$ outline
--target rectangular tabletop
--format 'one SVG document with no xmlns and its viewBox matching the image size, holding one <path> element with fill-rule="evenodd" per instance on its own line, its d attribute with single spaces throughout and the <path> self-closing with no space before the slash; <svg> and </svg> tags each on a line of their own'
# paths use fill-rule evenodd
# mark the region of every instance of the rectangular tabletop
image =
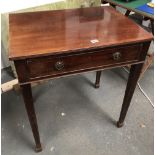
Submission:
<svg viewBox="0 0 155 155">
<path fill-rule="evenodd" d="M 137 9 L 136 8 L 149 2 L 151 1 L 149 0 L 132 0 L 128 2 L 123 1 L 125 2 L 122 1 L 124 0 L 103 0 L 107 2 L 108 2 L 117 6 L 119 6 L 126 9 L 137 13 L 150 18 L 153 19 L 154 17 L 154 15 L 141 11 Z"/>
<path fill-rule="evenodd" d="M 36 57 L 41 56 L 45 56 L 60 53 L 79 51 L 86 49 L 97 48 L 101 47 L 101 48 L 120 45 L 124 44 L 140 42 L 146 41 L 152 39 L 152 35 L 144 30 L 139 26 L 129 19 L 115 10 L 111 7 L 96 7 L 92 8 L 86 8 L 66 10 L 49 11 L 35 12 L 12 14 L 9 15 L 9 57 L 11 60 L 15 60 Z"/>
</svg>

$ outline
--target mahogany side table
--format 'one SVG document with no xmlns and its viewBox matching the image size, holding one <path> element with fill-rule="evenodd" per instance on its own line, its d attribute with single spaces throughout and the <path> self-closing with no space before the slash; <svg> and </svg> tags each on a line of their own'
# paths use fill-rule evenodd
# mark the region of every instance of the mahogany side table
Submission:
<svg viewBox="0 0 155 155">
<path fill-rule="evenodd" d="M 133 95 L 147 52 L 148 48 L 153 37 L 152 35 L 144 30 L 129 19 L 121 14 L 111 7 L 95 7 L 91 8 L 84 8 L 67 10 L 35 12 L 12 14 L 9 15 L 9 59 L 14 61 L 25 105 L 32 130 L 36 145 L 35 150 L 38 152 L 42 150 L 33 101 L 31 87 L 31 83 L 41 80 L 86 72 L 91 71 L 98 71 L 104 69 L 108 69 L 122 66 L 131 65 L 131 68 L 123 102 L 119 120 L 117 123 L 118 128 L 122 126 L 130 104 L 131 99 Z"/>
</svg>

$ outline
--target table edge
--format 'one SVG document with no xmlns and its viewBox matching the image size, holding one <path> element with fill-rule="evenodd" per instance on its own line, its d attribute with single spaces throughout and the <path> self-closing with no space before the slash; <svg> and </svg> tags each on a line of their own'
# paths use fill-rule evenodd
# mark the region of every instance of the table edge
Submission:
<svg viewBox="0 0 155 155">
<path fill-rule="evenodd" d="M 116 47 L 118 46 L 129 45 L 133 44 L 142 43 L 150 41 L 154 40 L 153 39 L 153 37 L 149 37 L 151 38 L 141 40 L 139 41 L 126 42 L 118 44 L 114 44 L 101 46 L 96 47 L 96 46 L 88 48 L 84 48 L 72 50 L 58 51 L 60 52 L 56 51 L 51 53 L 45 53 L 26 56 L 27 55 L 19 56 L 13 56 L 9 55 L 9 60 L 12 61 L 27 59 L 32 58 L 40 57 L 49 56 L 63 54 L 69 54 L 78 52 L 82 52 L 90 50 L 98 50 L 106 48 Z"/>
</svg>

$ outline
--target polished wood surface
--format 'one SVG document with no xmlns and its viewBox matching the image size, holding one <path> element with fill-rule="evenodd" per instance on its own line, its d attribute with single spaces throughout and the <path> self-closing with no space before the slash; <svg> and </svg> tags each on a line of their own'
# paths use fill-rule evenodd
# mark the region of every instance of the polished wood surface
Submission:
<svg viewBox="0 0 155 155">
<path fill-rule="evenodd" d="M 34 137 L 36 146 L 36 151 L 38 152 L 42 150 L 39 134 L 36 116 L 34 108 L 30 83 L 41 80 L 75 74 L 90 71 L 97 71 L 96 87 L 99 87 L 99 82 L 101 74 L 99 70 L 124 66 L 131 64 L 133 66 L 129 78 L 119 120 L 117 124 L 118 128 L 122 126 L 129 107 L 132 96 L 143 64 L 152 38 L 152 35 L 147 32 L 131 21 L 126 17 L 122 15 L 110 7 L 96 7 L 96 8 L 54 11 L 50 11 L 31 13 L 10 14 L 10 23 L 9 27 L 10 33 L 10 52 L 9 56 L 11 60 L 14 60 L 19 82 L 21 87 L 25 105 Z"/>
<path fill-rule="evenodd" d="M 51 11 L 46 11 L 29 13 L 9 14 L 9 26 L 10 24 L 9 33 L 9 45 L 10 43 L 9 52 L 9 57 L 11 60 L 29 58 L 46 55 L 68 52 L 79 51 L 82 49 L 89 49 L 97 47 L 101 47 L 114 46 L 129 43 L 150 40 L 152 36 L 130 20 L 114 10 L 113 8 L 109 7 L 96 7 L 90 8 L 69 10 Z M 94 44 L 90 41 L 95 39 L 99 40 Z"/>
<path fill-rule="evenodd" d="M 144 64 L 145 63 L 139 63 L 141 64 L 132 65 L 130 69 L 130 73 L 129 75 L 127 84 L 124 98 L 121 111 L 120 115 L 119 120 L 117 123 L 118 128 L 119 127 L 122 127 L 124 123 L 125 118 L 129 107 L 130 105 L 131 100 L 134 93 L 135 87 L 136 89 L 137 82 L 140 76 L 141 71 Z M 147 54 L 148 49 L 150 45 L 151 44 L 147 42 L 143 44 L 143 48 L 142 51 L 143 55 L 141 55 L 142 59 L 146 59 L 145 58 Z"/>
<path fill-rule="evenodd" d="M 35 149 L 36 152 L 40 152 L 42 149 L 40 141 L 40 138 L 38 128 L 37 121 L 36 117 L 35 110 L 33 102 L 32 92 L 31 89 L 31 85 L 29 84 L 20 86 L 21 88 L 24 101 L 26 110 L 28 115 L 29 120 L 32 130 L 35 141 L 36 144 Z"/>
<path fill-rule="evenodd" d="M 154 35 L 154 15 L 141 11 L 136 9 L 137 7 L 142 5 L 145 4 L 145 1 L 141 0 L 143 1 L 138 1 L 136 5 L 136 1 L 132 1 L 128 3 L 123 2 L 114 0 L 101 0 L 102 3 L 105 4 L 103 3 L 108 3 L 116 9 L 116 6 L 118 6 L 122 8 L 126 9 L 125 17 L 126 16 L 128 17 L 129 16 L 131 12 L 136 12 L 134 13 L 138 14 L 144 18 L 141 20 L 141 24 L 139 25 L 142 25 L 142 21 L 145 20 L 150 20 L 152 34 Z M 154 58 L 154 52 L 151 53 L 153 54 L 148 54 L 146 58 L 146 62 L 143 66 L 139 80 L 142 76 L 143 76 L 145 72 L 153 62 Z M 136 6 L 134 4 L 134 7 L 132 6 L 135 2 Z M 149 0 L 148 1 L 149 3 Z"/>
<path fill-rule="evenodd" d="M 32 58 L 28 58 L 23 60 L 16 60 L 14 61 L 20 84 L 24 84 L 45 79 L 57 77 L 74 74 L 90 71 L 115 67 L 125 66 L 126 65 L 139 63 L 144 61 L 145 60 L 141 58 L 142 53 L 141 51 L 143 47 L 143 43 L 139 43 L 133 44 L 128 43 L 130 44 L 121 46 L 123 45 L 113 47 L 109 47 L 101 49 L 96 48 L 94 49 L 89 50 L 85 50 L 81 52 L 64 53 L 55 55 L 51 54 L 50 56 L 45 56 Z M 56 66 L 58 63 L 62 63 L 59 65 L 63 65 L 59 70 Z"/>
</svg>

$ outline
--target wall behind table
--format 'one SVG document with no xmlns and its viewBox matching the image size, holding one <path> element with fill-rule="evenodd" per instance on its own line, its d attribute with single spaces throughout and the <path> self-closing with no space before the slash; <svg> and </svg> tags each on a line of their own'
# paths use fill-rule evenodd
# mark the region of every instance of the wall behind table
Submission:
<svg viewBox="0 0 155 155">
<path fill-rule="evenodd" d="M 44 5 L 27 9 L 16 11 L 17 13 L 20 12 L 33 12 L 37 11 L 52 10 L 66 9 L 75 8 L 80 8 L 82 4 L 83 5 L 86 7 L 89 7 L 93 2 L 93 6 L 99 6 L 101 2 L 99 1 L 101 0 L 68 0 L 60 2 Z M 8 14 L 1 14 L 1 45 L 1 56 L 2 54 L 1 63 L 1 69 L 7 67 L 11 65 L 12 68 L 14 72 L 15 76 L 16 76 L 15 70 L 14 68 L 14 64 L 8 60 L 8 40 L 9 36 L 8 31 Z"/>
</svg>

